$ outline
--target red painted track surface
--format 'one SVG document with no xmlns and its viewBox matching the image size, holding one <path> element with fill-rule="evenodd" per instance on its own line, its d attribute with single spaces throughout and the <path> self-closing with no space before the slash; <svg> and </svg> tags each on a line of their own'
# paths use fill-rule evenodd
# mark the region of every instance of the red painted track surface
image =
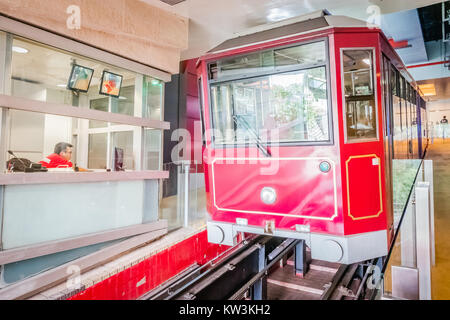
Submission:
<svg viewBox="0 0 450 320">
<path fill-rule="evenodd" d="M 69 300 L 134 300 L 176 275 L 194 263 L 204 264 L 217 256 L 230 247 L 208 243 L 206 230 L 205 230 L 164 250 L 137 264 L 94 285 L 68 299 Z"/>
</svg>

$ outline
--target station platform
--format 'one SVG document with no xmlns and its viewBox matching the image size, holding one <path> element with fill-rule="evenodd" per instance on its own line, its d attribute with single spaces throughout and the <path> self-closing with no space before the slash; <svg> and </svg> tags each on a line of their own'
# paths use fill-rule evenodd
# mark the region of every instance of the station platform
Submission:
<svg viewBox="0 0 450 320">
<path fill-rule="evenodd" d="M 426 159 L 433 160 L 434 174 L 434 191 L 435 207 L 434 211 L 435 219 L 435 245 L 436 263 L 432 270 L 431 278 L 432 282 L 432 300 L 450 299 L 450 273 L 447 271 L 450 270 L 450 233 L 447 231 L 450 230 L 450 197 L 450 165 L 450 139 L 434 138 L 433 143 L 429 145 L 428 150 L 426 155 Z"/>
</svg>

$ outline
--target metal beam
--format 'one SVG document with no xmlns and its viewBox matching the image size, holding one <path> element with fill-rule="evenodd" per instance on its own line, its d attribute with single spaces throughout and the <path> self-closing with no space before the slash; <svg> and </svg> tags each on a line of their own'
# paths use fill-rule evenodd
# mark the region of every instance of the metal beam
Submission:
<svg viewBox="0 0 450 320">
<path fill-rule="evenodd" d="M 145 171 L 127 171 L 119 172 L 121 171 L 105 172 L 107 171 L 99 172 L 41 172 L 25 173 L 21 172 L 5 174 L 0 174 L 0 185 L 13 185 L 36 184 L 46 184 L 77 183 L 92 182 L 115 181 L 147 180 L 158 179 L 166 179 L 170 176 L 168 171 L 157 171 L 147 170 Z"/>
<path fill-rule="evenodd" d="M 156 222 L 125 227 L 106 231 L 98 232 L 76 237 L 53 241 L 2 251 L 0 253 L 0 265 L 6 264 L 19 261 L 73 249 L 109 241 L 132 236 L 166 228 L 168 227 L 167 220 L 161 220 Z"/>
<path fill-rule="evenodd" d="M 70 117 L 108 122 L 156 129 L 170 129 L 170 123 L 164 121 L 154 120 L 146 118 L 137 117 L 121 114 L 108 112 L 85 108 L 76 107 L 64 104 L 44 102 L 40 101 L 22 98 L 1 94 L 0 97 L 0 107 L 18 110 L 49 114 Z"/>
<path fill-rule="evenodd" d="M 430 232 L 431 234 L 430 225 L 430 186 L 429 182 L 418 182 L 415 189 L 416 199 L 416 224 L 417 228 L 416 233 L 417 267 L 419 271 L 419 294 L 420 300 L 431 300 L 431 249 Z"/>
<path fill-rule="evenodd" d="M 95 252 L 57 267 L 4 288 L 0 290 L 0 300 L 7 300 L 24 299 L 62 282 L 70 276 L 69 272 L 74 265 L 78 268 L 80 273 L 85 272 L 97 266 L 105 263 L 111 260 L 125 252 L 143 245 L 160 237 L 167 233 L 167 229 L 161 229 L 134 237 Z"/>
</svg>

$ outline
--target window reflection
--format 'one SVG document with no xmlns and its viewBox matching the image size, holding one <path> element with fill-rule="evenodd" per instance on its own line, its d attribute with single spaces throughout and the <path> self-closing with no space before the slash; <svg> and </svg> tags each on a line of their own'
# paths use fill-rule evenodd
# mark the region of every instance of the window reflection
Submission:
<svg viewBox="0 0 450 320">
<path fill-rule="evenodd" d="M 143 96 L 144 101 L 143 106 L 143 111 L 144 117 L 149 118 L 153 120 L 162 120 L 162 115 L 161 111 L 162 107 L 162 100 L 164 89 L 164 85 L 161 81 L 151 77 L 147 76 L 144 77 Z"/>
</svg>

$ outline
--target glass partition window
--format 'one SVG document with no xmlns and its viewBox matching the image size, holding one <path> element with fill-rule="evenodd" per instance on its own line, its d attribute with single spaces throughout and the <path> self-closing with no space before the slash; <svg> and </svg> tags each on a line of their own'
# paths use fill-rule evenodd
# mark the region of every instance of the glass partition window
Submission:
<svg viewBox="0 0 450 320">
<path fill-rule="evenodd" d="M 98 99 L 94 99 L 90 100 L 90 109 L 91 109 L 108 112 L 109 110 L 109 99 L 107 98 L 96 98 Z M 89 123 L 89 128 L 93 128 L 106 127 L 108 123 L 102 121 L 90 120 Z"/>
<path fill-rule="evenodd" d="M 96 134 L 90 134 L 89 137 L 88 160 L 88 168 L 93 169 L 107 169 L 107 140 L 108 138 L 106 133 L 98 133 Z"/>
<path fill-rule="evenodd" d="M 136 126 L 107 123 L 98 120 L 99 128 L 87 128 L 90 120 L 59 116 L 19 110 L 10 110 L 9 149 L 17 156 L 38 163 L 53 153 L 56 144 L 60 142 L 67 142 L 73 145 L 70 162 L 77 167 L 94 171 L 110 169 L 114 172 L 116 163 L 121 163 L 121 168 L 126 171 L 137 170 L 160 170 L 161 138 L 161 129 L 143 129 L 142 145 L 138 143 L 142 128 Z M 73 124 L 79 122 L 86 130 L 81 130 Z M 6 157 L 7 161 L 13 158 L 9 153 Z M 142 156 L 143 162 L 141 166 L 137 166 Z M 6 164 L 2 170 L 7 170 Z"/>
<path fill-rule="evenodd" d="M 161 168 L 160 154 L 161 142 L 162 136 L 159 130 L 150 129 L 146 129 L 144 132 L 144 141 L 143 170 L 160 170 Z"/>
<path fill-rule="evenodd" d="M 112 133 L 112 141 L 111 158 L 112 162 L 110 168 L 116 171 L 134 170 L 135 166 L 133 152 L 133 131 L 124 131 L 122 132 L 116 132 Z"/>
<path fill-rule="evenodd" d="M 11 95 L 18 97 L 48 102 L 65 104 L 74 106 L 94 109 L 102 111 L 161 120 L 160 109 L 162 104 L 163 82 L 148 76 L 144 76 L 131 71 L 87 58 L 18 37 L 14 37 L 12 46 L 21 50 L 12 50 L 11 67 L 12 74 L 11 81 Z M 123 76 L 119 97 L 109 96 L 100 93 L 103 71 L 106 71 Z M 72 90 L 68 88 L 73 65 L 81 66 L 90 72 L 84 73 L 83 88 L 89 84 L 88 90 Z M 135 111 L 135 93 L 142 94 L 144 105 Z M 92 69 L 92 78 L 89 74 Z M 93 128 L 97 125 L 94 121 Z"/>
<path fill-rule="evenodd" d="M 211 97 L 214 128 L 218 130 L 215 139 L 216 144 L 227 144 L 253 142 L 258 137 L 264 137 L 260 140 L 275 142 L 279 138 L 279 142 L 317 142 L 330 141 L 329 128 L 329 116 L 327 97 L 326 67 L 318 67 L 309 69 L 260 77 L 215 84 L 211 85 Z M 275 128 L 278 132 L 278 138 L 270 136 Z"/>
<path fill-rule="evenodd" d="M 342 51 L 344 75 L 344 84 L 346 119 L 346 134 L 348 142 L 363 140 L 377 139 L 377 113 L 375 99 L 373 69 L 373 50 L 346 50 Z"/>
<path fill-rule="evenodd" d="M 143 111 L 144 117 L 149 118 L 153 120 L 162 120 L 162 110 L 164 90 L 164 83 L 157 79 L 147 76 L 144 77 L 143 96 L 143 107 L 144 105 Z"/>
<path fill-rule="evenodd" d="M 62 104 L 105 112 L 121 114 L 136 117 L 141 117 L 162 121 L 162 112 L 164 88 L 164 81 L 68 52 L 19 37 L 11 35 L 12 39 L 11 47 L 5 49 L 11 51 L 11 91 L 5 93 L 17 97 L 45 102 Z M 34 162 L 38 162 L 53 152 L 54 145 L 59 142 L 67 142 L 75 145 L 72 162 L 82 168 L 97 170 L 114 169 L 119 152 L 124 170 L 147 170 L 151 168 L 160 168 L 160 155 L 161 142 L 156 139 L 161 136 L 160 130 L 152 130 L 153 139 L 147 138 L 144 132 L 150 132 L 148 129 L 124 124 L 118 125 L 113 123 L 95 120 L 70 118 L 62 121 L 63 117 L 15 110 L 10 110 L 11 120 L 9 149 Z M 122 79 L 120 90 L 114 91 L 118 96 L 102 94 L 100 88 L 104 71 L 120 75 Z M 79 89 L 73 90 L 68 87 L 75 87 Z M 148 142 L 144 143 L 145 138 Z"/>
</svg>

